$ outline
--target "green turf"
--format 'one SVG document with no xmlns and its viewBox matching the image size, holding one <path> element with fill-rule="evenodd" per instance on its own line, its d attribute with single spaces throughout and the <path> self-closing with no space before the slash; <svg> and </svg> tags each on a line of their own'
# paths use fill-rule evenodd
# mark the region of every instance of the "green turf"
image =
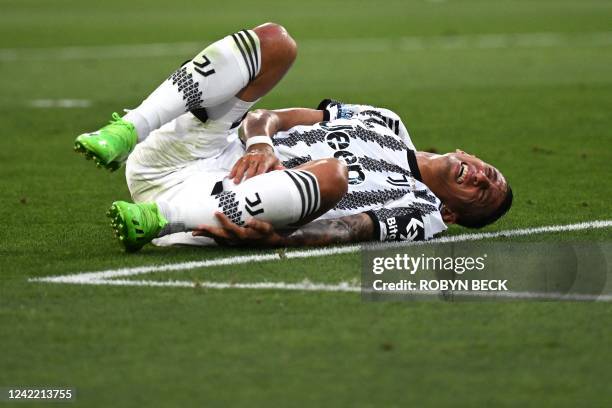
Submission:
<svg viewBox="0 0 612 408">
<path fill-rule="evenodd" d="M 444 151 L 460 147 L 495 163 L 511 181 L 516 201 L 509 215 L 488 231 L 612 218 L 610 170 L 612 159 L 612 33 L 612 3 L 608 1 L 467 1 L 312 2 L 238 1 L 222 4 L 210 2 L 94 2 L 25 0 L 3 2 L 0 17 L 0 218 L 0 386 L 69 386 L 77 388 L 78 406 L 308 405 L 313 406 L 609 406 L 612 332 L 612 306 L 608 303 L 519 302 L 515 303 L 364 303 L 358 294 L 163 288 L 106 287 L 29 283 L 27 278 L 256 253 L 235 249 L 148 248 L 128 256 L 115 243 L 104 212 L 113 200 L 129 198 L 122 172 L 107 174 L 71 152 L 74 136 L 108 122 L 111 112 L 135 105 L 179 64 L 200 50 L 157 57 L 62 59 L 62 47 L 205 41 L 265 21 L 283 22 L 301 46 L 298 60 L 285 80 L 258 105 L 262 107 L 315 106 L 324 97 L 387 106 L 402 116 L 418 148 Z M 236 282 L 309 280 L 330 283 L 360 279 L 359 254 L 143 276 L 136 279 L 203 279 Z M 519 241 L 610 241 L 611 228 L 515 239 Z M 32 99 L 90 99 L 92 107 L 77 109 L 32 109 Z M 488 35 L 520 34 L 508 48 L 478 47 L 478 41 Z M 418 38 L 424 49 L 405 49 L 405 37 Z M 546 47 L 532 43 L 542 38 L 555 42 Z M 452 49 L 451 40 L 459 38 L 463 45 Z M 449 234 L 466 233 L 462 228 L 451 228 Z"/>
</svg>

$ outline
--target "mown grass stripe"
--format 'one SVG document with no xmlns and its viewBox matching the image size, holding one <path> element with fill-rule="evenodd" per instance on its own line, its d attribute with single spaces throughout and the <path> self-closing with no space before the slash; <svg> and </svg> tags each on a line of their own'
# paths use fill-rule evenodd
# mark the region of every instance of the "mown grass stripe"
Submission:
<svg viewBox="0 0 612 408">
<path fill-rule="evenodd" d="M 545 32 L 543 33 L 513 33 L 432 36 L 424 37 L 370 38 L 316 39 L 302 39 L 299 44 L 301 51 L 318 52 L 338 51 L 343 52 L 381 52 L 388 51 L 411 52 L 436 49 L 443 50 L 534 48 L 543 48 L 573 46 L 602 47 L 612 46 L 612 32 L 574 33 L 565 33 Z M 171 56 L 188 56 L 201 49 L 206 42 L 197 42 L 100 45 L 39 48 L 8 48 L 0 49 L 0 62 L 33 61 L 66 60 L 128 58 L 151 58 Z"/>
</svg>

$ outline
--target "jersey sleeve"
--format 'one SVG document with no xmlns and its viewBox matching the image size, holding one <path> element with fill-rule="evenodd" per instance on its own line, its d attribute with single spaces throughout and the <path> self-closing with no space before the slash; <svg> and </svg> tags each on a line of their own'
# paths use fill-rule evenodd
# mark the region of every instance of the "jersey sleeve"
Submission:
<svg viewBox="0 0 612 408">
<path fill-rule="evenodd" d="M 390 129 L 406 143 L 410 147 L 414 149 L 407 129 L 399 116 L 394 112 L 388 109 L 376 107 L 370 105 L 348 104 L 332 99 L 325 99 L 319 104 L 317 109 L 324 111 L 324 121 L 330 121 L 340 119 L 359 119 L 367 123 L 373 122 L 386 127 Z"/>
<path fill-rule="evenodd" d="M 432 203 L 425 200 L 410 198 L 406 196 L 387 204 L 383 207 L 367 211 L 366 214 L 370 216 L 374 224 L 374 238 L 380 241 L 419 241 L 428 240 L 447 229 L 442 219 L 439 200 L 432 196 L 436 200 Z"/>
</svg>

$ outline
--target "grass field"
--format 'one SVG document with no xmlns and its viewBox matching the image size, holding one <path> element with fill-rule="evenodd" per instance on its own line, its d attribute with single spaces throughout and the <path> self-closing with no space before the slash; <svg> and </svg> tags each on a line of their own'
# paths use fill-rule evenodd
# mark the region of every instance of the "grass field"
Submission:
<svg viewBox="0 0 612 408">
<path fill-rule="evenodd" d="M 33 278 L 271 253 L 275 251 L 147 247 L 137 254 L 122 254 L 103 215 L 112 200 L 129 198 L 123 174 L 102 172 L 72 152 L 74 136 L 105 124 L 112 112 L 135 105 L 179 64 L 199 51 L 209 41 L 238 29 L 274 20 L 286 26 L 301 46 L 297 63 L 278 88 L 260 102 L 259 107 L 315 106 L 325 97 L 390 107 L 403 117 L 417 148 L 445 151 L 460 147 L 498 165 L 514 187 L 515 203 L 508 216 L 484 232 L 612 219 L 612 2 L 604 0 L 335 2 L 259 1 L 100 2 L 8 0 L 0 4 L 0 201 L 0 387 L 66 386 L 78 389 L 76 404 L 89 407 L 126 406 L 304 406 L 611 406 L 612 302 L 363 302 L 359 293 L 265 289 L 230 289 L 60 284 L 28 281 Z M 304 281 L 329 284 L 347 281 L 360 285 L 361 255 L 352 252 L 325 256 L 199 267 L 172 272 L 156 270 L 123 280 L 247 283 Z M 504 241 L 610 241 L 610 227 L 496 239 Z M 453 226 L 448 235 L 471 233 Z"/>
</svg>

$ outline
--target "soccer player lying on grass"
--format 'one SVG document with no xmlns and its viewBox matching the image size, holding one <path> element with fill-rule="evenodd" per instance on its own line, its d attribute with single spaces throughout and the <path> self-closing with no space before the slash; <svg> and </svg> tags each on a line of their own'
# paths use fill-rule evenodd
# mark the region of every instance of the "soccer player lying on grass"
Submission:
<svg viewBox="0 0 612 408">
<path fill-rule="evenodd" d="M 259 110 L 248 114 L 242 125 L 245 134 L 271 134 L 274 150 L 270 147 L 265 154 L 272 169 L 280 163 L 284 168 L 307 169 L 333 155 L 338 158 L 339 169 L 329 164 L 315 175 L 319 183 L 327 188 L 320 195 L 329 198 L 332 207 L 317 219 L 296 229 L 276 231 L 274 220 L 268 220 L 264 217 L 248 217 L 247 222 L 236 223 L 222 211 L 216 213 L 218 225 L 199 225 L 193 235 L 212 238 L 221 244 L 273 247 L 284 246 L 311 246 L 376 240 L 385 241 L 426 240 L 447 229 L 444 223 L 456 223 L 469 227 L 480 227 L 491 223 L 503 215 L 511 206 L 512 193 L 502 174 L 492 166 L 460 150 L 443 155 L 416 151 L 399 117 L 388 110 L 365 105 L 352 105 L 326 100 L 316 109 L 292 109 L 277 111 Z M 261 165 L 247 157 L 237 161 L 228 176 L 236 181 L 242 180 L 242 175 Z M 314 123 L 291 127 L 298 117 L 300 123 Z M 336 195 L 340 189 L 344 193 L 340 196 Z"/>
<path fill-rule="evenodd" d="M 133 251 L 159 237 L 158 244 L 201 244 L 210 239 L 190 234 L 210 236 L 218 241 L 272 246 L 315 245 L 373 240 L 427 240 L 446 229 L 445 223 L 457 223 L 470 227 L 479 227 L 494 221 L 506 212 L 511 205 L 512 193 L 504 178 L 497 169 L 461 151 L 444 155 L 417 152 L 400 118 L 391 111 L 366 105 L 350 105 L 325 99 L 316 110 L 304 108 L 246 113 L 254 103 L 276 85 L 292 65 L 296 55 L 296 43 L 280 25 L 266 24 L 251 30 L 243 30 L 214 43 L 178 69 L 141 104 L 122 118 L 115 114 L 111 123 L 98 131 L 81 135 L 75 140 L 75 149 L 96 161 L 98 165 L 115 171 L 127 159 L 126 178 L 134 203 L 114 202 L 109 212 L 116 233 L 127 250 Z"/>
</svg>

